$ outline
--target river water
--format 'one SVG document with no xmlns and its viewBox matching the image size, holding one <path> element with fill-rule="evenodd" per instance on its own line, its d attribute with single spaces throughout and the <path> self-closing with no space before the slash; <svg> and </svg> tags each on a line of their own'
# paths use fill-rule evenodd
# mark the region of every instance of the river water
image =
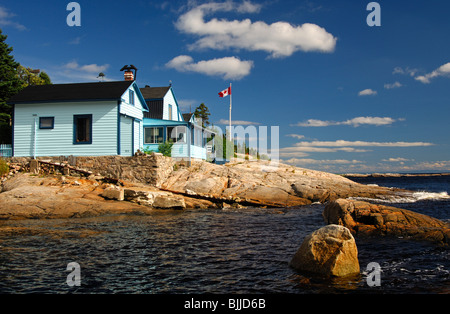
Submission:
<svg viewBox="0 0 450 314">
<path fill-rule="evenodd" d="M 119 216 L 57 220 L 0 221 L 0 293 L 124 293 L 129 294 L 240 293 L 258 294 L 277 293 L 301 294 L 318 293 L 450 293 L 450 272 L 449 249 L 432 244 L 396 238 L 356 238 L 362 275 L 342 280 L 311 277 L 291 269 L 288 264 L 305 237 L 310 233 L 325 225 L 321 215 L 325 205 L 317 204 L 291 209 L 188 210 L 184 211 L 155 211 L 149 216 Z M 450 200 L 443 192 L 448 193 L 448 181 L 433 185 L 429 183 L 424 187 L 433 187 L 428 190 L 416 186 L 416 192 L 428 193 L 429 198 L 409 195 L 388 202 L 399 203 L 404 208 L 411 209 L 449 221 Z M 381 287 L 368 287 L 366 265 L 376 261 L 381 267 Z M 72 271 L 65 268 L 73 261 L 80 266 L 81 286 L 70 286 L 65 282 Z M 363 183 L 395 186 L 395 182 L 384 182 L 380 180 Z"/>
</svg>

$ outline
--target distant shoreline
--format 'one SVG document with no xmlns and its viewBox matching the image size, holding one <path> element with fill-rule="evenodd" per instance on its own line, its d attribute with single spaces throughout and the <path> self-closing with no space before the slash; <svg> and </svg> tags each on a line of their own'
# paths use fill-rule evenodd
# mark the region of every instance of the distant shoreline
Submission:
<svg viewBox="0 0 450 314">
<path fill-rule="evenodd" d="M 431 176 L 435 177 L 440 176 L 450 176 L 450 173 L 373 173 L 371 174 L 342 174 L 342 176 L 347 177 L 371 177 L 375 178 L 382 177 L 424 177 Z"/>
</svg>

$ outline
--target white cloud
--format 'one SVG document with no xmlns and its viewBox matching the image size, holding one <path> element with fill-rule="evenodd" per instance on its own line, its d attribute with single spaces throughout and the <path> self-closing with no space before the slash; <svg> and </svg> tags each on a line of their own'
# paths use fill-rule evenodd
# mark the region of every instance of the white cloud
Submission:
<svg viewBox="0 0 450 314">
<path fill-rule="evenodd" d="M 196 100 L 190 99 L 179 99 L 178 102 L 180 109 L 184 110 L 184 111 L 188 110 L 192 110 L 191 112 L 195 111 L 196 107 L 201 103 Z"/>
<path fill-rule="evenodd" d="M 377 95 L 377 91 L 375 91 L 371 89 L 366 89 L 361 91 L 357 94 L 360 96 L 364 96 Z"/>
<path fill-rule="evenodd" d="M 429 84 L 433 78 L 439 77 L 443 76 L 450 77 L 450 62 L 441 66 L 437 69 L 425 75 L 415 77 L 415 79 L 425 84 Z"/>
<path fill-rule="evenodd" d="M 243 61 L 235 57 L 230 57 L 218 58 L 210 60 L 205 60 L 195 63 L 192 57 L 185 55 L 181 55 L 174 58 L 167 63 L 166 62 L 166 67 L 175 69 L 181 72 L 194 72 L 208 75 L 209 76 L 218 76 L 224 79 L 233 79 L 238 80 L 250 74 L 250 72 L 253 67 L 253 61 Z"/>
<path fill-rule="evenodd" d="M 68 69 L 84 72 L 94 73 L 97 74 L 101 72 L 105 71 L 109 68 L 109 64 L 102 65 L 92 64 L 84 65 L 80 66 L 76 61 L 71 61 L 64 66 Z"/>
<path fill-rule="evenodd" d="M 412 159 L 408 159 L 400 157 L 396 158 L 392 158 L 386 159 L 382 159 L 382 161 L 389 162 L 400 162 L 413 161 Z"/>
<path fill-rule="evenodd" d="M 314 159 L 298 158 L 292 158 L 285 161 L 286 163 L 294 165 L 340 165 L 359 164 L 364 162 L 357 160 L 346 160 L 342 159 L 334 160 L 318 160 Z"/>
<path fill-rule="evenodd" d="M 10 26 L 20 31 L 27 30 L 27 28 L 23 25 L 17 22 L 13 21 L 13 19 L 16 15 L 17 14 L 10 13 L 7 8 L 1 7 L 0 8 L 0 26 L 4 27 L 5 26 Z"/>
<path fill-rule="evenodd" d="M 410 75 L 408 76 L 414 77 L 415 75 L 418 71 L 418 69 L 414 69 L 414 68 L 407 67 L 404 69 L 400 67 L 395 67 L 392 73 L 395 74 Z"/>
<path fill-rule="evenodd" d="M 48 72 L 53 82 L 58 83 L 71 83 L 80 81 L 87 82 L 99 81 L 98 74 L 101 72 L 106 72 L 110 65 L 108 64 L 101 65 L 93 64 L 80 65 L 77 61 L 72 61 L 60 66 L 53 66 Z M 114 80 L 104 76 L 103 81 L 109 81 Z"/>
<path fill-rule="evenodd" d="M 335 141 L 323 141 L 301 142 L 295 144 L 300 147 L 422 147 L 433 146 L 433 143 L 421 142 L 376 142 L 358 141 L 354 141 L 339 140 Z"/>
<path fill-rule="evenodd" d="M 240 20 L 212 19 L 206 22 L 204 16 L 218 12 L 256 13 L 261 9 L 261 5 L 245 1 L 240 4 L 230 1 L 221 3 L 215 2 L 202 4 L 191 8 L 185 13 L 181 15 L 175 24 L 177 29 L 185 33 L 195 35 L 201 38 L 189 46 L 190 49 L 208 49 L 223 50 L 232 48 L 243 49 L 251 51 L 264 51 L 274 58 L 290 56 L 297 51 L 305 51 L 334 52 L 337 39 L 323 28 L 314 24 L 308 23 L 298 26 L 283 22 L 276 22 L 272 24 L 268 24 L 262 21 L 253 22 L 249 19 Z"/>
<path fill-rule="evenodd" d="M 386 89 L 392 89 L 399 88 L 403 86 L 400 82 L 396 81 L 395 83 L 389 84 L 385 84 L 384 87 Z"/>
<path fill-rule="evenodd" d="M 323 127 L 339 125 L 347 125 L 355 127 L 358 127 L 362 125 L 373 125 L 377 126 L 388 125 L 392 124 L 397 121 L 401 121 L 405 119 L 396 119 L 389 117 L 357 117 L 344 121 L 327 121 L 312 119 L 310 119 L 305 122 L 300 122 L 290 126 L 311 127 Z"/>
<path fill-rule="evenodd" d="M 306 137 L 304 135 L 294 134 L 288 134 L 285 136 L 292 137 L 298 139 L 302 139 Z"/>
<path fill-rule="evenodd" d="M 240 126 L 249 125 L 259 125 L 262 123 L 248 121 L 238 120 L 232 120 L 232 125 L 235 126 L 242 125 Z M 229 125 L 229 120 L 225 119 L 221 119 L 215 124 L 224 125 Z"/>
</svg>

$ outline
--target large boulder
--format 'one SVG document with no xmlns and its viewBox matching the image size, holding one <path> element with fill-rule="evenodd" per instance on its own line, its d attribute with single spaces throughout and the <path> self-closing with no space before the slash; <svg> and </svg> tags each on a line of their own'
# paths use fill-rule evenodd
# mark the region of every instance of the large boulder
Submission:
<svg viewBox="0 0 450 314">
<path fill-rule="evenodd" d="M 305 238 L 300 247 L 290 262 L 290 266 L 298 270 L 317 274 L 328 277 L 340 277 L 359 274 L 360 270 L 359 263 L 357 255 L 358 253 L 355 241 L 349 229 L 339 225 L 328 225 L 317 230 Z"/>
<path fill-rule="evenodd" d="M 408 210 L 388 206 L 372 204 L 367 202 L 345 199 L 339 199 L 328 204 L 323 211 L 323 216 L 326 223 L 331 224 L 338 224 L 347 227 L 354 235 L 390 235 L 408 237 L 419 240 L 427 240 L 444 244 L 448 244 L 450 237 L 450 229 L 448 224 L 438 219 Z"/>
</svg>

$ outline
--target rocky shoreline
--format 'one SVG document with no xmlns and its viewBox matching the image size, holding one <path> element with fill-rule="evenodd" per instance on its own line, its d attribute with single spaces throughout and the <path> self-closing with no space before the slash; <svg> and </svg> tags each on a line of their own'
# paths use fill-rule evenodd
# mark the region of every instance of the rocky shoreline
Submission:
<svg viewBox="0 0 450 314">
<path fill-rule="evenodd" d="M 219 165 L 203 162 L 196 162 L 190 167 L 180 167 L 170 172 L 165 180 L 158 186 L 145 183 L 115 180 L 92 174 L 87 177 L 66 175 L 60 173 L 46 174 L 33 174 L 14 167 L 8 179 L 2 181 L 0 195 L 0 220 L 35 219 L 60 219 L 129 214 L 138 215 L 147 215 L 156 210 L 211 209 L 256 207 L 273 208 L 300 207 L 317 202 L 327 204 L 324 214 L 326 224 L 338 224 L 349 228 L 353 234 L 401 235 L 448 244 L 449 234 L 448 226 L 434 218 L 427 219 L 421 215 L 405 214 L 404 210 L 347 199 L 360 197 L 376 199 L 396 194 L 402 190 L 359 184 L 339 175 L 268 162 L 250 162 L 246 161 Z M 420 225 L 433 220 L 432 226 Z"/>
</svg>

